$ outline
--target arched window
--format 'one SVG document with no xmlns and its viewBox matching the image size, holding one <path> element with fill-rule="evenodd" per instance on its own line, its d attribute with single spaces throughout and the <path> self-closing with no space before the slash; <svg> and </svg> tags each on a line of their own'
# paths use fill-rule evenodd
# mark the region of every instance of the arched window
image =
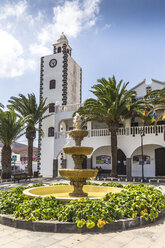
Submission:
<svg viewBox="0 0 165 248">
<path fill-rule="evenodd" d="M 50 80 L 49 89 L 55 89 L 56 87 L 56 80 Z"/>
<path fill-rule="evenodd" d="M 61 53 L 61 47 L 58 47 L 58 53 Z"/>
<path fill-rule="evenodd" d="M 69 49 L 67 49 L 67 53 L 69 53 Z"/>
<path fill-rule="evenodd" d="M 55 103 L 50 103 L 49 106 L 49 113 L 55 112 Z"/>
<path fill-rule="evenodd" d="M 48 130 L 48 137 L 53 137 L 54 135 L 54 127 L 49 127 Z"/>
</svg>

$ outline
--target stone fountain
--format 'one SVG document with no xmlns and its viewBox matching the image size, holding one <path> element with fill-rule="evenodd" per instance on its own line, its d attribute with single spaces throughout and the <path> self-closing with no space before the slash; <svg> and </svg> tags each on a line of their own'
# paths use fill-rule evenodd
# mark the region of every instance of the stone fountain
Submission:
<svg viewBox="0 0 165 248">
<path fill-rule="evenodd" d="M 86 155 L 90 155 L 92 153 L 93 149 L 92 147 L 88 147 L 82 146 L 81 145 L 82 140 L 88 135 L 88 131 L 84 130 L 83 131 L 80 127 L 81 120 L 80 122 L 80 115 L 77 113 L 75 117 L 74 116 L 75 129 L 69 132 L 69 134 L 73 139 L 75 142 L 75 146 L 64 147 L 63 149 L 65 154 L 70 155 L 72 156 L 74 163 L 74 169 L 60 169 L 59 172 L 61 176 L 65 177 L 70 179 L 70 184 L 74 186 L 73 187 L 74 189 L 72 193 L 69 193 L 69 196 L 74 197 L 87 197 L 88 193 L 83 192 L 83 187 L 86 183 L 87 178 L 96 177 L 98 170 L 94 169 L 82 169 L 82 164 L 84 159 Z"/>
<path fill-rule="evenodd" d="M 74 163 L 74 169 L 60 169 L 59 171 L 60 175 L 66 178 L 70 178 L 70 185 L 61 185 L 47 186 L 31 188 L 26 189 L 22 192 L 30 198 L 39 197 L 44 197 L 52 195 L 57 199 L 61 201 L 67 202 L 73 199 L 77 199 L 83 197 L 88 197 L 91 199 L 99 199 L 103 197 L 108 193 L 111 192 L 115 193 L 119 192 L 123 189 L 121 188 L 107 187 L 90 185 L 86 185 L 86 180 L 92 177 L 96 177 L 98 170 L 94 169 L 82 169 L 82 164 L 85 157 L 86 156 L 91 154 L 94 148 L 90 147 L 81 146 L 81 143 L 84 137 L 88 136 L 88 131 L 80 129 L 80 117 L 77 113 L 74 119 L 75 125 L 75 129 L 69 132 L 69 135 L 73 138 L 75 142 L 75 146 L 68 146 L 63 148 L 64 152 L 68 155 L 72 156 Z"/>
</svg>

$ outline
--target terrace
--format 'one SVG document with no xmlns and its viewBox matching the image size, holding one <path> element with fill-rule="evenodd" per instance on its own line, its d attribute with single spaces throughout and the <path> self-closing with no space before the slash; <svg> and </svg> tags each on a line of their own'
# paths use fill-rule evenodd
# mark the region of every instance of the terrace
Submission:
<svg viewBox="0 0 165 248">
<path fill-rule="evenodd" d="M 144 130 L 144 134 L 146 135 L 150 135 L 152 134 L 156 135 L 160 134 L 164 134 L 165 129 L 165 125 L 158 125 L 156 126 L 141 126 L 133 127 L 119 128 L 118 133 L 119 136 L 124 135 L 128 136 L 129 135 L 133 136 L 134 137 L 136 135 L 140 135 L 141 130 L 145 129 Z M 106 136 L 110 136 L 110 133 L 108 129 L 90 129 L 92 130 L 88 130 L 88 138 L 93 137 L 99 137 Z M 67 138 L 69 134 L 69 131 L 64 131 L 66 132 L 55 132 L 55 139 Z"/>
</svg>

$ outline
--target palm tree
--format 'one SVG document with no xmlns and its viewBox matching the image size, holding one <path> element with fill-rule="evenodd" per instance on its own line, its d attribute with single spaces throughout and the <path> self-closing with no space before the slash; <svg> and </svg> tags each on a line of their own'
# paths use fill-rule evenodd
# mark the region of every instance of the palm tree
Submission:
<svg viewBox="0 0 165 248">
<path fill-rule="evenodd" d="M 11 145 L 13 141 L 14 141 L 23 135 L 23 131 L 24 127 L 23 126 L 23 122 L 21 118 L 18 118 L 17 114 L 15 113 L 13 109 L 8 110 L 10 111 L 5 111 L 1 110 L 0 113 L 0 139 L 3 145 L 2 152 L 2 175 L 1 175 L 3 179 L 11 178 L 11 153 L 12 153 L 11 149 Z"/>
<path fill-rule="evenodd" d="M 160 90 L 154 90 L 150 92 L 150 93 L 145 96 L 145 97 L 149 103 L 153 105 L 153 107 L 152 112 L 156 110 L 160 110 L 165 110 L 165 88 L 164 88 Z M 161 111 L 161 115 L 162 114 L 164 113 Z M 160 118 L 162 117 L 160 114 Z"/>
<path fill-rule="evenodd" d="M 153 107 L 150 112 L 151 117 L 151 119 L 154 112 L 157 114 L 155 114 L 155 118 L 154 122 L 155 128 L 156 130 L 156 125 L 158 121 L 163 120 L 165 119 L 165 88 L 158 90 L 154 90 L 152 91 L 145 97 L 150 104 L 152 104 Z M 164 133 L 164 141 L 165 139 L 165 131 Z"/>
<path fill-rule="evenodd" d="M 3 104 L 0 103 L 0 108 L 3 108 L 4 107 Z"/>
<path fill-rule="evenodd" d="M 21 116 L 24 118 L 26 118 L 26 137 L 28 141 L 28 173 L 31 177 L 32 173 L 32 166 L 33 148 L 33 144 L 34 140 L 36 137 L 36 131 L 38 130 L 36 127 L 37 124 L 42 120 L 48 117 L 49 115 L 44 116 L 45 113 L 48 108 L 48 105 L 46 105 L 46 99 L 40 101 L 39 106 L 37 103 L 35 95 L 32 93 L 33 94 L 28 94 L 27 97 L 22 94 L 19 94 L 19 97 L 11 97 L 9 101 L 9 102 L 15 109 L 19 114 Z M 40 132 L 42 131 L 40 130 L 39 130 Z"/>
<path fill-rule="evenodd" d="M 97 120 L 97 121 L 106 123 L 111 134 L 111 143 L 112 163 L 112 167 L 111 176 L 116 178 L 117 174 L 117 132 L 119 128 L 119 123 L 123 122 L 123 120 L 131 117 L 133 111 L 136 112 L 136 116 L 142 117 L 146 103 L 143 101 L 133 101 L 133 98 L 135 98 L 136 94 L 134 91 L 127 91 L 126 88 L 129 83 L 123 83 L 122 79 L 117 85 L 114 75 L 112 78 L 108 78 L 108 82 L 105 78 L 98 80 L 99 83 L 93 86 L 91 91 L 96 97 L 96 99 L 91 98 L 86 100 L 83 106 L 79 108 L 77 112 L 81 115 L 84 121 L 85 122 L 93 120 Z"/>
</svg>

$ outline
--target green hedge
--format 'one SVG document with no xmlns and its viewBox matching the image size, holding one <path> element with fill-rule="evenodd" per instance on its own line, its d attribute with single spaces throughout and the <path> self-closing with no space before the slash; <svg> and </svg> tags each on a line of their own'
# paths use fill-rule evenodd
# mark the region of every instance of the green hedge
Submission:
<svg viewBox="0 0 165 248">
<path fill-rule="evenodd" d="M 144 184 L 134 185 L 128 185 L 124 187 L 120 184 L 114 183 L 104 183 L 103 186 L 108 186 L 123 187 L 123 190 L 119 193 L 109 193 L 104 198 L 97 200 L 91 200 L 87 198 L 82 198 L 78 200 L 73 200 L 67 203 L 62 203 L 52 196 L 43 198 L 41 197 L 30 199 L 26 196 L 22 194 L 22 191 L 27 188 L 23 187 L 12 188 L 12 189 L 5 191 L 0 191 L 0 213 L 5 214 L 11 214 L 18 218 L 24 219 L 28 221 L 47 220 L 56 220 L 64 222 L 76 222 L 78 227 L 82 227 L 86 222 L 88 229 L 96 225 L 101 228 L 105 223 L 109 223 L 116 220 L 126 218 L 135 218 L 140 215 L 146 219 L 153 219 L 157 217 L 159 211 L 165 210 L 165 196 L 158 190 L 153 187 Z M 43 186 L 38 184 L 31 187 Z"/>
</svg>

